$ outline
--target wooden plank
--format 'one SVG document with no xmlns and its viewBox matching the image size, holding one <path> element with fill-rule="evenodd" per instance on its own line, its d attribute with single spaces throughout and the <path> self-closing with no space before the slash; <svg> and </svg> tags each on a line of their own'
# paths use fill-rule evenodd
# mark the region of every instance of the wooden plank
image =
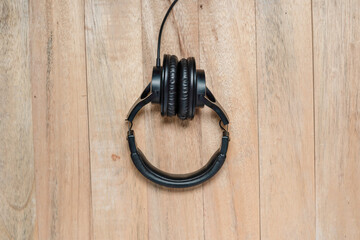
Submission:
<svg viewBox="0 0 360 240">
<path fill-rule="evenodd" d="M 315 207 L 314 163 L 313 88 L 312 55 L 311 0 L 299 0 L 293 1 L 257 0 L 257 56 L 259 127 L 260 188 L 261 239 L 315 239 Z"/>
<path fill-rule="evenodd" d="M 37 232 L 34 231 L 36 210 L 35 195 L 34 162 L 33 142 L 31 89 L 29 55 L 29 14 L 27 1 L 16 1 L 6 0 L 0 2 L 0 97 L 0 189 L 0 239 L 33 239 L 37 237 Z"/>
<path fill-rule="evenodd" d="M 145 114 L 146 138 L 144 143 L 140 145 L 148 158 L 154 165 L 165 171 L 176 173 L 184 173 L 196 170 L 202 166 L 201 156 L 202 138 L 201 140 L 200 118 L 197 114 L 193 120 L 181 121 L 178 117 L 168 118 L 161 117 L 160 106 L 146 107 Z M 203 216 L 203 205 L 202 186 L 184 190 L 167 189 L 148 183 L 148 205 L 149 239 L 204 239 Z M 193 56 L 199 61 L 198 0 L 179 1 L 173 9 L 165 25 L 163 32 L 161 50 L 161 59 L 163 54 L 169 54 L 176 55 L 179 59 Z M 163 18 L 170 5 L 170 1 L 142 1 L 142 19 L 143 77 L 143 87 L 151 80 L 152 69 L 155 64 L 158 32 Z"/>
<path fill-rule="evenodd" d="M 215 1 L 201 0 L 199 4 L 200 60 L 198 67 L 205 70 L 207 84 L 229 115 L 230 121 L 229 131 L 231 140 L 225 164 L 216 177 L 204 186 L 204 226 L 206 239 L 259 239 L 260 232 L 259 227 L 259 189 L 258 166 L 257 95 L 256 85 L 256 43 L 255 20 L 255 4 L 254 0 L 240 1 Z M 202 143 L 201 154 L 203 161 L 207 160 L 220 144 L 221 131 L 218 126 L 218 118 L 207 109 L 203 109 L 201 113 L 201 125 Z"/>
<path fill-rule="evenodd" d="M 88 82 L 91 172 L 92 179 L 93 229 L 94 239 L 147 239 L 148 232 L 147 199 L 146 183 L 131 162 L 126 136 L 128 130 L 125 120 L 127 112 L 140 94 L 143 86 L 142 79 L 142 64 L 141 5 L 140 0 L 134 1 L 123 0 L 115 1 L 87 0 L 85 4 L 86 22 L 86 53 Z M 144 116 L 139 116 L 135 121 L 136 136 L 139 145 L 144 144 Z"/>
<path fill-rule="evenodd" d="M 36 178 L 37 206 L 37 219 L 40 239 L 89 239 L 91 235 L 91 208 L 89 156 L 86 77 L 84 21 L 84 3 L 80 0 L 75 1 L 69 0 L 61 1 L 32 0 L 30 4 L 31 12 L 31 75 L 33 91 L 33 106 Z"/>
<path fill-rule="evenodd" d="M 356 0 L 340 1 L 332 1 L 314 0 L 313 5 L 314 27 L 314 55 L 315 91 L 316 175 L 316 214 L 317 218 L 316 222 L 317 230 L 316 239 L 360 239 L 360 233 L 360 150 L 360 27 L 360 2 Z"/>
</svg>

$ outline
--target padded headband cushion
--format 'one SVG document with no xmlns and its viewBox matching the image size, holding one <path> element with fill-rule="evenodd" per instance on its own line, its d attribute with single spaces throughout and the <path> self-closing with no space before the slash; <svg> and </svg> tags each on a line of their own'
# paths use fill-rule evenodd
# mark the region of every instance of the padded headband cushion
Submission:
<svg viewBox="0 0 360 240">
<path fill-rule="evenodd" d="M 175 116 L 176 114 L 176 99 L 177 95 L 176 86 L 177 71 L 178 59 L 175 55 L 170 56 L 169 71 L 168 78 L 169 76 L 168 83 L 168 99 L 167 104 L 168 102 L 167 109 L 167 115 L 170 116 Z"/>
<path fill-rule="evenodd" d="M 186 59 L 181 59 L 180 63 L 179 61 L 178 77 L 177 84 L 178 82 L 177 91 L 178 98 L 177 101 L 177 114 L 180 119 L 184 120 L 188 117 L 189 109 L 189 77 L 188 64 Z"/>
</svg>

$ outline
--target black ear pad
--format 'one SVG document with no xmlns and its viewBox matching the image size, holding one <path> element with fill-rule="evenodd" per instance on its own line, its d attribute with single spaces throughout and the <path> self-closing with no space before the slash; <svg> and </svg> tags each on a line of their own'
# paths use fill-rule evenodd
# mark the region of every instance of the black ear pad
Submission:
<svg viewBox="0 0 360 240">
<path fill-rule="evenodd" d="M 188 118 L 193 119 L 195 112 L 196 105 L 197 91 L 197 84 L 196 69 L 196 65 L 195 60 L 193 57 L 189 57 L 187 60 L 188 67 L 189 85 L 188 104 Z"/>
<path fill-rule="evenodd" d="M 178 65 L 179 65 L 178 73 L 177 86 L 177 114 L 180 119 L 184 120 L 188 117 L 189 109 L 189 77 L 188 64 L 186 59 L 181 59 L 181 60 Z"/>
<path fill-rule="evenodd" d="M 161 115 L 174 116 L 176 113 L 176 98 L 177 92 L 176 90 L 177 86 L 176 82 L 177 74 L 177 70 L 178 60 L 175 55 L 164 55 L 162 72 L 161 76 L 160 91 Z"/>
<path fill-rule="evenodd" d="M 170 116 L 175 116 L 176 114 L 176 99 L 177 93 L 176 88 L 177 88 L 176 84 L 177 72 L 178 58 L 174 55 L 173 54 L 170 58 L 169 73 L 168 78 L 169 76 L 168 83 L 168 99 L 167 104 L 168 102 L 167 109 L 167 115 Z"/>
</svg>

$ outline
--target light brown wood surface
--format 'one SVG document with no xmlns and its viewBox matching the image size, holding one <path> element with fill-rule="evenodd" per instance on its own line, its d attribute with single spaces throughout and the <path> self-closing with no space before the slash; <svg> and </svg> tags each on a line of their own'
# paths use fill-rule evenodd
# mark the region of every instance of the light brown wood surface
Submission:
<svg viewBox="0 0 360 240">
<path fill-rule="evenodd" d="M 0 2 L 0 120 L 0 239 L 36 239 L 35 222 L 36 210 L 35 181 L 33 131 L 30 72 L 29 22 L 28 2 L 24 1 L 16 1 L 6 0 Z"/>
<path fill-rule="evenodd" d="M 34 142 L 36 181 L 36 195 L 37 205 L 36 211 L 39 239 L 87 239 L 91 233 L 91 200 L 88 129 L 87 99 L 84 18 L 84 2 L 69 0 L 56 2 L 41 0 L 32 0 L 29 7 L 31 19 L 30 29 L 31 55 L 31 81 L 32 85 Z"/>
<path fill-rule="evenodd" d="M 129 109 L 150 80 L 156 56 L 157 35 L 163 16 L 172 1 L 128 0 L 73 0 L 55 1 L 45 0 L 19 1 L 0 0 L 0 239 L 232 239 L 317 239 L 321 240 L 360 239 L 360 2 L 356 0 L 298 0 L 292 1 L 278 0 L 180 0 L 170 14 L 163 33 L 162 53 L 176 54 L 179 58 L 195 56 L 198 68 L 205 69 L 207 84 L 230 116 L 230 146 L 224 166 L 211 181 L 190 189 L 177 190 L 160 187 L 144 179 L 131 162 L 126 139 L 127 125 L 124 120 Z M 193 121 L 161 117 L 159 105 L 149 105 L 139 113 L 134 122 L 137 143 L 152 163 L 163 170 L 175 173 L 190 172 L 204 165 L 218 147 L 221 134 L 217 116 L 205 108 L 197 111 Z"/>
<path fill-rule="evenodd" d="M 313 101 L 312 43 L 311 0 L 282 1 L 257 1 L 257 54 L 259 138 L 260 192 L 261 239 L 315 239 L 315 205 L 314 172 L 314 148 Z"/>
<path fill-rule="evenodd" d="M 316 213 L 317 239 L 360 239 L 360 233 L 360 26 L 360 2 L 355 0 L 343 1 L 328 1 L 314 0 L 313 4 L 314 28 L 314 69 L 315 109 L 316 185 Z"/>
<path fill-rule="evenodd" d="M 207 85 L 228 112 L 231 121 L 230 130 L 231 145 L 226 158 L 232 160 L 225 163 L 221 171 L 215 179 L 203 187 L 204 203 L 204 230 L 206 239 L 258 239 L 260 235 L 259 227 L 259 194 L 258 149 L 257 106 L 256 79 L 256 51 L 255 6 L 253 1 L 212 1 L 200 0 L 199 4 L 200 58 L 200 67 L 206 70 Z M 216 125 L 218 118 L 207 109 L 200 114 L 202 137 L 202 157 L 205 162 L 219 145 L 217 137 L 221 134 L 220 130 L 215 133 L 208 129 L 218 129 Z"/>
</svg>

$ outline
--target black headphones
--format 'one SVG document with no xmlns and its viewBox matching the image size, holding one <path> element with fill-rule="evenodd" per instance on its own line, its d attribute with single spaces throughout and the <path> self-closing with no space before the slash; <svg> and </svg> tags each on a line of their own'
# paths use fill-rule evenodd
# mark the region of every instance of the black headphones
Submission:
<svg viewBox="0 0 360 240">
<path fill-rule="evenodd" d="M 161 25 L 159 33 L 156 65 L 153 69 L 152 80 L 145 89 L 139 98 L 134 104 L 127 115 L 127 120 L 129 124 L 129 129 L 127 137 L 131 154 L 132 161 L 143 176 L 156 183 L 168 187 L 181 188 L 195 186 L 209 179 L 217 173 L 224 163 L 228 146 L 230 140 L 227 128 L 229 121 L 227 114 L 206 86 L 205 75 L 204 71 L 196 68 L 195 58 L 191 57 L 179 61 L 175 55 L 164 55 L 163 66 L 160 66 L 160 50 L 161 36 L 164 24 L 171 10 L 178 0 L 174 0 L 166 13 Z M 177 115 L 182 120 L 194 118 L 195 109 L 199 107 L 207 106 L 216 112 L 220 119 L 219 125 L 223 131 L 221 146 L 214 154 L 206 165 L 200 169 L 194 172 L 186 174 L 172 174 L 164 172 L 153 166 L 136 146 L 134 130 L 132 130 L 133 120 L 140 109 L 150 102 L 161 105 L 161 112 L 162 116 L 173 116 Z"/>
</svg>

